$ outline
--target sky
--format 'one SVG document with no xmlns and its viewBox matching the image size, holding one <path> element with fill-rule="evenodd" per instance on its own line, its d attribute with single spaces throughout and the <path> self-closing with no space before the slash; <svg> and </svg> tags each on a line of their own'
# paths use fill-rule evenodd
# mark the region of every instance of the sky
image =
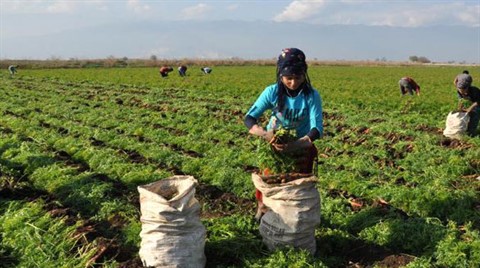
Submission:
<svg viewBox="0 0 480 268">
<path fill-rule="evenodd" d="M 451 0 L 372 0 L 368 1 L 356 0 L 309 0 L 287 1 L 232 1 L 132 0 L 8 0 L 0 0 L 0 59 L 42 59 L 50 57 L 67 58 L 84 58 L 107 57 L 108 55 L 147 58 L 151 55 L 175 57 L 193 57 L 208 58 L 208 54 L 198 55 L 183 53 L 168 47 L 168 43 L 152 42 L 152 47 L 148 48 L 143 42 L 148 42 L 135 35 L 139 32 L 150 30 L 152 35 L 158 36 L 158 40 L 162 40 L 162 30 L 177 24 L 187 27 L 216 23 L 216 31 L 223 32 L 222 26 L 224 21 L 231 21 L 242 23 L 279 26 L 297 23 L 314 27 L 339 25 L 401 28 L 412 31 L 427 27 L 453 27 L 452 31 L 461 27 L 473 30 L 473 35 L 466 40 L 448 40 L 453 43 L 449 48 L 455 48 L 455 42 L 459 45 L 458 50 L 465 49 L 459 43 L 468 42 L 473 46 L 472 56 L 445 56 L 445 59 L 463 61 L 480 62 L 480 0 L 455 1 Z M 126 35 L 132 33 L 132 39 L 120 40 L 129 44 L 110 45 L 110 54 L 105 50 L 105 37 L 110 33 L 124 30 L 126 25 L 135 25 L 135 29 L 125 30 Z M 233 52 L 218 53 L 210 52 L 211 57 L 253 57 L 242 53 L 237 49 Z M 72 34 L 88 31 L 87 40 L 77 40 L 74 45 L 61 38 L 72 38 Z M 234 45 L 230 39 L 210 35 L 214 44 L 221 43 L 226 48 Z M 75 47 L 82 42 L 93 44 L 98 43 L 98 47 L 88 45 L 88 50 Z M 30 45 L 25 45 L 21 42 L 39 43 L 43 49 Z M 284 39 L 289 39 L 291 32 L 280 33 Z M 242 32 L 242 39 L 246 40 L 250 37 L 248 33 Z M 202 28 L 195 28 L 198 36 L 202 37 Z M 181 30 L 177 33 L 179 39 L 182 34 Z M 273 43 L 271 48 L 279 50 Z M 396 55 L 388 55 L 394 60 Z M 262 58 L 261 54 L 253 56 Z M 218 50 L 224 50 L 216 45 Z M 73 47 L 70 52 L 67 47 Z M 270 58 L 270 54 L 263 58 Z"/>
</svg>

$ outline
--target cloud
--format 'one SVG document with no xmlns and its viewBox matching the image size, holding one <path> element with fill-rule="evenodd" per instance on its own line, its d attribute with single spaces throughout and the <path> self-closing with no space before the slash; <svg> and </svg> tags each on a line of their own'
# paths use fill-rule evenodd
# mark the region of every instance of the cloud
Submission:
<svg viewBox="0 0 480 268">
<path fill-rule="evenodd" d="M 97 9 L 103 10 L 108 9 L 106 5 L 105 0 L 91 0 L 82 2 L 82 1 L 51 0 L 33 0 L 29 1 L 21 0 L 11 0 L 2 2 L 2 14 L 55 14 L 72 13 L 77 11 L 83 7 L 93 7 Z"/>
<path fill-rule="evenodd" d="M 447 4 L 443 3 L 441 4 L 412 7 L 402 7 L 387 10 L 375 18 L 371 19 L 371 25 L 384 25 L 393 26 L 414 27 L 444 24 L 451 24 L 476 26 L 480 26 L 480 5 L 474 7 L 461 3 L 453 3 Z"/>
<path fill-rule="evenodd" d="M 155 55 L 160 57 L 164 57 L 168 56 L 171 51 L 171 49 L 167 47 L 158 47 L 151 49 L 148 53 L 147 52 L 148 56 Z"/>
<path fill-rule="evenodd" d="M 234 4 L 227 6 L 227 10 L 232 11 L 236 10 L 240 7 L 239 6 L 238 4 Z"/>
<path fill-rule="evenodd" d="M 149 5 L 145 4 L 142 4 L 140 0 L 128 0 L 127 2 L 127 6 L 132 9 L 133 9 L 134 12 L 138 13 L 142 13 L 150 10 L 151 9 Z"/>
<path fill-rule="evenodd" d="M 476 27 L 480 26 L 480 4 L 470 8 L 466 8 L 464 9 L 460 12 L 456 12 L 455 14 L 459 21 L 464 23 L 471 24 L 471 26 L 476 26 Z"/>
<path fill-rule="evenodd" d="M 471 1 L 423 1 L 413 2 L 376 0 L 378 1 L 348 0 L 333 1 L 323 0 L 312 1 L 310 0 L 298 0 L 292 2 L 279 14 L 272 19 L 277 22 L 294 22 L 302 21 L 314 24 L 351 24 L 382 26 L 416 27 L 436 25 L 453 25 L 480 26 L 480 5 Z"/>
<path fill-rule="evenodd" d="M 300 0 L 298 1 L 294 1 L 287 6 L 282 13 L 275 16 L 273 20 L 277 22 L 292 21 L 300 21 L 308 18 L 314 15 L 325 5 L 326 1 L 324 0 L 314 0 L 310 1 L 306 0 Z"/>
<path fill-rule="evenodd" d="M 25 1 L 19 0 L 13 0 L 11 1 L 5 1 L 2 5 L 2 11 L 7 14 L 12 13 L 24 13 L 22 14 L 29 13 L 60 13 L 71 12 L 76 2 L 57 0 L 56 1 L 40 0 Z"/>
<path fill-rule="evenodd" d="M 47 5 L 46 11 L 49 13 L 68 13 L 73 12 L 75 8 L 76 2 L 58 1 L 53 1 L 48 7 Z"/>
<path fill-rule="evenodd" d="M 188 7 L 182 10 L 182 19 L 187 19 L 185 20 L 192 19 L 196 19 L 203 18 L 207 12 L 211 10 L 211 7 L 205 4 L 201 3 L 198 4 L 194 6 Z"/>
<path fill-rule="evenodd" d="M 223 59 L 228 57 L 224 55 L 223 54 L 216 51 L 202 51 L 196 55 L 196 58 L 203 59 Z"/>
</svg>

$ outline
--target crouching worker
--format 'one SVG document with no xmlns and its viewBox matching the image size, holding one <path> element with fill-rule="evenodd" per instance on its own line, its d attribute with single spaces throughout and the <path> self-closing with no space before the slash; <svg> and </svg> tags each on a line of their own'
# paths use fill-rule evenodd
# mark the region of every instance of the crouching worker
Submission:
<svg viewBox="0 0 480 268">
<path fill-rule="evenodd" d="M 182 65 L 178 67 L 178 72 L 181 77 L 185 77 L 186 76 L 187 66 L 183 65 Z"/>
<path fill-rule="evenodd" d="M 17 72 L 18 65 L 10 65 L 8 68 L 8 70 L 10 74 L 11 77 L 13 77 Z"/>
<path fill-rule="evenodd" d="M 209 67 L 204 67 L 200 68 L 201 70 L 204 74 L 210 74 L 212 71 L 213 70 Z"/>
<path fill-rule="evenodd" d="M 162 78 L 163 77 L 167 77 L 169 72 L 172 72 L 173 70 L 173 68 L 169 66 L 162 66 L 161 68 L 160 66 L 159 72 Z"/>
<path fill-rule="evenodd" d="M 468 136 L 475 136 L 480 119 L 480 89 L 476 87 L 471 85 L 473 80 L 469 74 L 463 73 L 458 75 L 455 79 L 455 85 L 457 89 L 457 93 L 459 100 L 458 110 L 468 113 L 470 119 L 468 124 L 467 131 Z M 472 103 L 467 107 L 464 106 L 464 99 Z"/>
<path fill-rule="evenodd" d="M 399 80 L 399 85 L 402 96 L 406 95 L 408 93 L 411 95 L 413 95 L 415 90 L 416 95 L 420 95 L 420 86 L 410 77 L 404 77 Z"/>
<path fill-rule="evenodd" d="M 300 158 L 304 158 L 297 170 L 300 173 L 312 173 L 313 163 L 317 156 L 317 150 L 313 143 L 314 141 L 322 136 L 323 132 L 322 103 L 320 94 L 311 84 L 308 76 L 305 55 L 302 51 L 296 48 L 289 48 L 283 50 L 277 60 L 276 82 L 266 87 L 245 116 L 244 122 L 249 131 L 249 134 L 260 137 L 265 140 L 269 144 L 274 136 L 274 130 L 281 127 L 287 129 L 296 129 L 297 139 L 286 144 L 272 144 L 276 151 L 283 153 L 292 153 Z M 256 194 L 258 202 L 258 209 L 256 217 L 258 221 L 265 211 L 262 199 L 261 193 L 257 189 Z M 268 124 L 265 129 L 258 124 L 258 120 L 267 110 L 271 110 L 271 116 Z"/>
</svg>

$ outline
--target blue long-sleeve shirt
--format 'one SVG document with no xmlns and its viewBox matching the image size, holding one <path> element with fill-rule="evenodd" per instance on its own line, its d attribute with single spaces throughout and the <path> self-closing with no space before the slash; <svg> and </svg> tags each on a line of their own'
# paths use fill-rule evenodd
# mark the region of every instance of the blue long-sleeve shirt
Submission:
<svg viewBox="0 0 480 268">
<path fill-rule="evenodd" d="M 312 88 L 311 93 L 307 94 L 300 92 L 297 96 L 293 97 L 285 95 L 285 104 L 282 111 L 277 111 L 278 93 L 278 84 L 272 84 L 264 90 L 246 114 L 247 118 L 251 117 L 257 120 L 265 111 L 270 110 L 272 111 L 267 130 L 279 128 L 281 126 L 290 129 L 296 129 L 298 139 L 308 134 L 314 129 L 314 132 L 318 131 L 319 136 L 322 136 L 323 132 L 322 100 L 317 90 Z"/>
</svg>

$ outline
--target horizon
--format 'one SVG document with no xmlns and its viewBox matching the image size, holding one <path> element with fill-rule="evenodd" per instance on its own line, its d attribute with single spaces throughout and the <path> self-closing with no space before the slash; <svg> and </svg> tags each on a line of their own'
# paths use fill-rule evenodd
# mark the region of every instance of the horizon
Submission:
<svg viewBox="0 0 480 268">
<path fill-rule="evenodd" d="M 325 0 L 277 1 L 173 1 L 133 0 L 112 2 L 105 0 L 83 1 L 47 0 L 28 1 L 22 0 L 3 0 L 0 4 L 0 59 L 25 59 L 44 60 L 59 58 L 101 59 L 109 57 L 148 58 L 153 55 L 159 58 L 183 58 L 220 59 L 239 58 L 248 60 L 275 58 L 281 49 L 287 47 L 298 47 L 306 51 L 307 57 L 327 61 L 363 61 L 367 60 L 408 61 L 409 56 L 423 56 L 434 62 L 459 62 L 480 63 L 480 4 L 479 0 L 455 1 L 450 0 L 410 1 L 329 1 Z"/>
</svg>

